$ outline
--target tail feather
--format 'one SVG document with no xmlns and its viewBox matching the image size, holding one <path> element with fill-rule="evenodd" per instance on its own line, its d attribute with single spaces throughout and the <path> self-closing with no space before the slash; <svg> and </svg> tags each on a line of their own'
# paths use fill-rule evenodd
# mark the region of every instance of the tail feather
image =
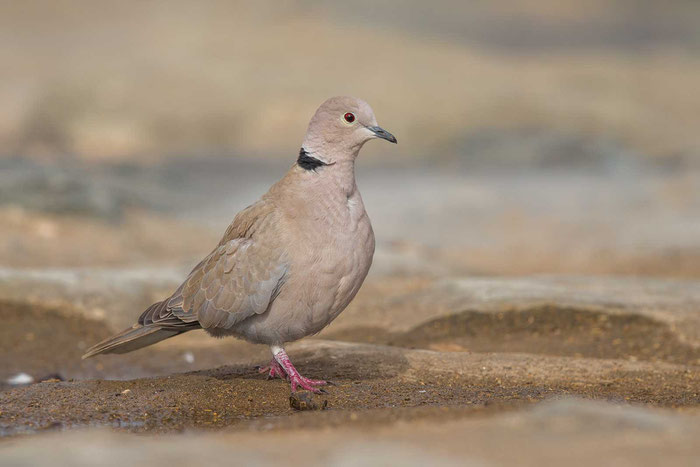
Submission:
<svg viewBox="0 0 700 467">
<path fill-rule="evenodd" d="M 118 353 L 118 354 L 130 352 L 174 336 L 186 330 L 180 330 L 166 329 L 156 326 L 150 325 L 144 326 L 136 324 L 132 327 L 124 330 L 116 335 L 106 339 L 88 349 L 82 357 L 84 359 L 100 354 L 111 353 Z"/>
</svg>

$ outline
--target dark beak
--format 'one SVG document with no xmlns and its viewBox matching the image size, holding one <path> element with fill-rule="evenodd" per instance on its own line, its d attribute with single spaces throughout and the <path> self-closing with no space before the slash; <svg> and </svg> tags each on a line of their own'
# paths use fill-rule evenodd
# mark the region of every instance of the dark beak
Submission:
<svg viewBox="0 0 700 467">
<path fill-rule="evenodd" d="M 390 133 L 382 128 L 378 126 L 374 126 L 370 127 L 366 127 L 374 133 L 377 137 L 388 141 L 392 143 L 397 143 L 397 139 Z"/>
</svg>

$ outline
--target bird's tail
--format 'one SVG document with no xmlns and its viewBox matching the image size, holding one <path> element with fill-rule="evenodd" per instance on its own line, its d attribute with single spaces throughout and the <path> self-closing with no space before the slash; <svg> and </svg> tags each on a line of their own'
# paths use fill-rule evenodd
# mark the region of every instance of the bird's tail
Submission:
<svg viewBox="0 0 700 467">
<path fill-rule="evenodd" d="M 107 339 L 100 342 L 87 350 L 81 359 L 85 359 L 99 354 L 110 353 L 125 353 L 142 348 L 184 332 L 184 330 L 177 330 L 162 328 L 155 325 L 145 325 L 135 324 L 135 325 Z"/>
</svg>

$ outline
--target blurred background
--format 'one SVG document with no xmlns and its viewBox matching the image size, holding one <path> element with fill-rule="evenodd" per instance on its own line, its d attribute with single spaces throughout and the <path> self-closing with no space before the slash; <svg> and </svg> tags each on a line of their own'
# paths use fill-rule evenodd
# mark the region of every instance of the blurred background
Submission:
<svg viewBox="0 0 700 467">
<path fill-rule="evenodd" d="M 367 144 L 358 163 L 358 180 L 379 241 L 375 273 L 474 274 L 583 273 L 684 276 L 700 276 L 700 92 L 700 4 L 692 0 L 654 1 L 624 0 L 586 2 L 537 0 L 489 1 L 383 1 L 326 2 L 310 0 L 271 2 L 203 1 L 83 2 L 61 1 L 0 2 L 0 254 L 1 266 L 26 268 L 163 264 L 189 267 L 210 249 L 237 210 L 253 202 L 293 163 L 310 115 L 327 96 L 348 94 L 360 97 L 371 103 L 380 123 L 398 136 L 400 145 Z"/>
</svg>

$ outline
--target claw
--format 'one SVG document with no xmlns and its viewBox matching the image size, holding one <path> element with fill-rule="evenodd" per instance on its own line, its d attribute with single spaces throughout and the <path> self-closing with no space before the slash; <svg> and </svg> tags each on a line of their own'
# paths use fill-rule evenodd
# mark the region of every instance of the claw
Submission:
<svg viewBox="0 0 700 467">
<path fill-rule="evenodd" d="M 288 376 L 283 369 L 276 360 L 273 359 L 268 366 L 264 367 L 260 366 L 255 366 L 259 373 L 267 373 L 267 380 L 271 380 L 277 378 L 288 380 Z"/>
<path fill-rule="evenodd" d="M 317 394 L 324 393 L 328 393 L 324 389 L 315 387 L 326 383 L 324 381 L 310 380 L 302 376 L 297 374 L 296 377 L 292 377 L 290 382 L 291 386 L 291 391 L 296 392 L 298 388 L 301 388 L 313 392 Z"/>
<path fill-rule="evenodd" d="M 296 392 L 299 387 L 315 393 L 328 393 L 321 388 L 315 387 L 329 384 L 325 381 L 321 380 L 314 380 L 303 377 L 296 369 L 291 362 L 284 349 L 277 347 L 273 347 L 273 361 L 278 368 L 285 374 L 286 378 L 290 383 L 291 389 L 292 392 Z M 272 369 L 270 373 L 272 374 Z"/>
</svg>

